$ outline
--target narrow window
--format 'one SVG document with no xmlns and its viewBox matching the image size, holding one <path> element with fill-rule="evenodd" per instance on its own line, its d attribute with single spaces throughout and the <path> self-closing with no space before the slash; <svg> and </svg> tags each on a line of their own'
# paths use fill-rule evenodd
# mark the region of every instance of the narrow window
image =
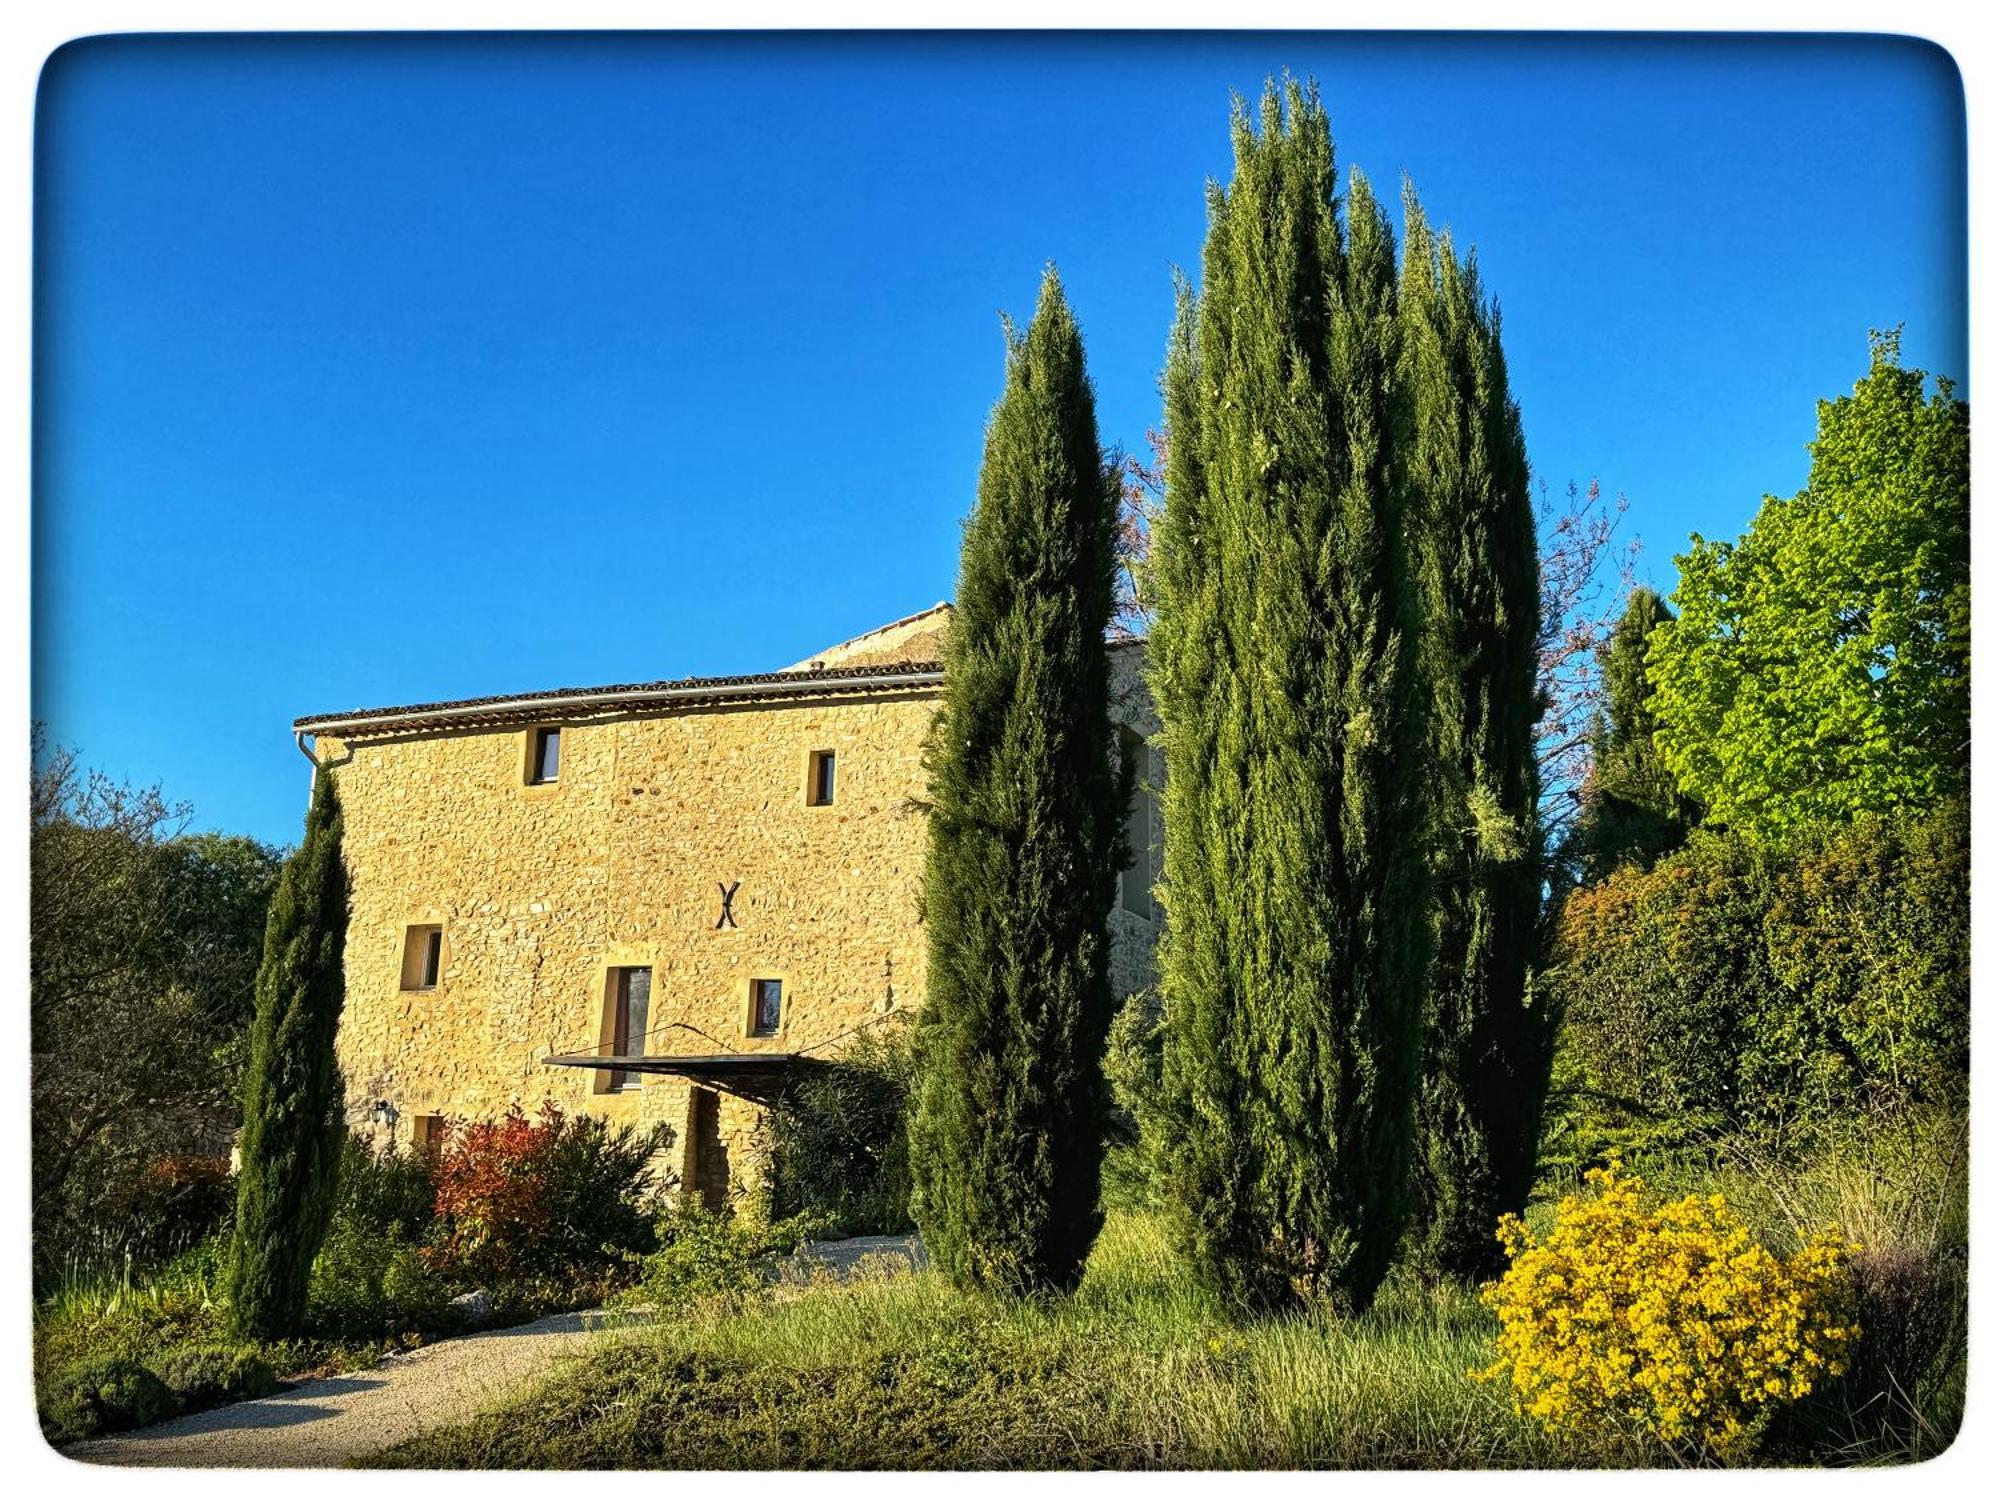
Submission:
<svg viewBox="0 0 2000 1500">
<path fill-rule="evenodd" d="M 1152 846 L 1152 810 L 1154 795 L 1149 784 L 1150 757 L 1144 739 L 1129 730 L 1120 729 L 1120 753 L 1135 769 L 1132 797 L 1127 811 L 1126 830 L 1130 862 L 1120 875 L 1120 901 L 1125 910 L 1149 918 L 1153 916 L 1152 888 L 1156 870 L 1155 852 Z"/>
<path fill-rule="evenodd" d="M 533 730 L 529 780 L 529 784 L 549 784 L 558 781 L 561 731 L 559 727 L 545 727 Z"/>
<path fill-rule="evenodd" d="M 410 1143 L 413 1150 L 426 1153 L 442 1143 L 441 1117 L 434 1114 L 420 1114 L 413 1117 Z"/>
<path fill-rule="evenodd" d="M 750 1036 L 774 1036 L 779 1029 L 782 1016 L 782 981 L 777 979 L 753 979 L 752 984 L 752 1011 Z"/>
<path fill-rule="evenodd" d="M 643 1056 L 645 1052 L 650 992 L 651 968 L 640 966 L 614 969 L 613 1008 L 611 1035 L 611 1054 L 620 1058 Z M 643 1080 L 639 1073 L 616 1069 L 611 1076 L 608 1088 L 615 1090 L 639 1087 Z"/>
<path fill-rule="evenodd" d="M 434 989 L 438 983 L 441 967 L 442 927 L 438 925 L 420 925 L 407 927 L 402 961 L 401 988 L 407 991 Z"/>
<path fill-rule="evenodd" d="M 808 795 L 808 804 L 812 806 L 831 806 L 835 800 L 835 752 L 831 750 L 813 751 L 810 760 Z"/>
</svg>

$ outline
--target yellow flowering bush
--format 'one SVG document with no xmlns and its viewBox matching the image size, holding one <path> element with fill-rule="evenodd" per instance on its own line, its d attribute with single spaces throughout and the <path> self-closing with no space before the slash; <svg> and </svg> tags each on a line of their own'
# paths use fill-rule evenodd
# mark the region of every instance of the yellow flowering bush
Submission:
<svg viewBox="0 0 2000 1500">
<path fill-rule="evenodd" d="M 1670 1444 L 1690 1444 L 1725 1454 L 1757 1429 L 1769 1411 L 1842 1374 L 1860 1330 L 1854 1323 L 1848 1246 L 1830 1229 L 1785 1259 L 1757 1243 L 1720 1194 L 1651 1204 L 1641 1181 L 1615 1159 L 1586 1175 L 1595 1193 L 1561 1200 L 1551 1233 L 1541 1242 L 1512 1214 L 1498 1228 L 1510 1267 L 1482 1296 L 1500 1318 L 1499 1358 L 1475 1379 L 1509 1379 L 1517 1407 L 1555 1433 L 1637 1429 Z"/>
</svg>

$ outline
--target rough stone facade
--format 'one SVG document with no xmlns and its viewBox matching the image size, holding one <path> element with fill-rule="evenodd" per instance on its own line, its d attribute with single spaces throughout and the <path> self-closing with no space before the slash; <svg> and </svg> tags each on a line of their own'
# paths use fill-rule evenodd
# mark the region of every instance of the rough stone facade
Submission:
<svg viewBox="0 0 2000 1500">
<path fill-rule="evenodd" d="M 581 704 L 552 718 L 490 702 L 471 723 L 435 711 L 317 730 L 315 754 L 338 778 L 352 888 L 340 1054 L 351 1125 L 408 1142 L 441 1117 L 489 1117 L 552 1099 L 565 1110 L 675 1128 L 674 1169 L 683 1188 L 714 1202 L 756 1184 L 763 1170 L 760 1105 L 671 1076 L 632 1075 L 626 1088 L 607 1070 L 549 1066 L 548 1057 L 611 1050 L 616 971 L 628 965 L 652 970 L 644 1054 L 835 1053 L 847 1033 L 912 1015 L 922 1000 L 924 941 L 917 901 L 925 848 L 921 751 L 940 689 L 931 683 L 815 684 L 808 693 L 720 702 Z M 950 613 L 943 606 L 822 653 L 791 671 L 934 660 Z M 1149 900 L 1120 900 L 1112 914 L 1114 981 L 1123 993 L 1150 982 L 1157 913 Z M 1131 646 L 1114 648 L 1114 711 L 1140 735 L 1156 733 Z M 753 1035 L 753 980 L 782 981 L 782 1011 L 774 1034 Z M 553 783 L 531 784 L 536 731 L 560 726 L 560 768 Z M 835 752 L 834 801 L 812 806 L 813 756 Z M 422 987 L 426 928 L 442 930 L 434 984 Z"/>
</svg>

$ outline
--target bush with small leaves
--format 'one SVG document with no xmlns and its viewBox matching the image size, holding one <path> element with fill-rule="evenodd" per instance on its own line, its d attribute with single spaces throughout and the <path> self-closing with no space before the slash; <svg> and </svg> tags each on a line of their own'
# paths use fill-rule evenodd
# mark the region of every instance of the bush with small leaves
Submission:
<svg viewBox="0 0 2000 1500">
<path fill-rule="evenodd" d="M 1830 1229 L 1782 1260 L 1756 1241 L 1720 1194 L 1653 1203 L 1640 1180 L 1616 1160 L 1586 1175 L 1595 1193 L 1563 1198 L 1548 1238 L 1539 1241 L 1511 1214 L 1499 1225 L 1510 1268 L 1482 1294 L 1501 1319 L 1498 1358 L 1475 1379 L 1509 1379 L 1518 1409 L 1554 1433 L 1646 1434 L 1678 1450 L 1725 1455 L 1742 1449 L 1778 1405 L 1800 1399 L 1843 1374 L 1861 1330 L 1855 1323 L 1849 1246 Z"/>
<path fill-rule="evenodd" d="M 239 1345 L 212 1345 L 183 1348 L 165 1357 L 158 1373 L 183 1410 L 200 1410 L 229 1402 L 264 1396 L 278 1389 L 278 1379 L 270 1364 L 251 1347 Z"/>
<path fill-rule="evenodd" d="M 52 1442 L 74 1441 L 100 1433 L 148 1425 L 173 1415 L 177 1408 L 174 1394 L 158 1375 L 135 1360 L 113 1356 L 84 1361 L 70 1368 L 43 1390 L 38 1412 L 44 1432 Z"/>
</svg>

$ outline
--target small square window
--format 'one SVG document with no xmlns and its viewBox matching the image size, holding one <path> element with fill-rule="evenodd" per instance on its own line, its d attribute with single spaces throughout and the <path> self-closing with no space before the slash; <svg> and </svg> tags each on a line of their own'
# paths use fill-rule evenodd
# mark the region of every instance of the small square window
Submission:
<svg viewBox="0 0 2000 1500">
<path fill-rule="evenodd" d="M 442 928 L 438 925 L 417 925 L 406 928 L 401 974 L 401 989 L 408 991 L 430 990 L 435 988 L 439 980 L 441 968 Z"/>
<path fill-rule="evenodd" d="M 531 731 L 531 748 L 528 767 L 528 784 L 537 785 L 556 783 L 559 774 L 561 729 L 557 727 L 543 727 Z"/>
<path fill-rule="evenodd" d="M 773 1036 L 780 1030 L 783 1011 L 783 992 L 781 980 L 760 978 L 751 980 L 751 1024 L 748 1031 L 751 1036 Z"/>
<path fill-rule="evenodd" d="M 810 760 L 807 800 L 809 806 L 831 806 L 835 800 L 835 752 L 831 750 L 820 750 L 812 753 Z"/>
<path fill-rule="evenodd" d="M 444 1134 L 442 1117 L 435 1114 L 417 1114 L 412 1120 L 410 1145 L 414 1151 L 423 1152 L 434 1150 L 442 1144 Z"/>
</svg>

